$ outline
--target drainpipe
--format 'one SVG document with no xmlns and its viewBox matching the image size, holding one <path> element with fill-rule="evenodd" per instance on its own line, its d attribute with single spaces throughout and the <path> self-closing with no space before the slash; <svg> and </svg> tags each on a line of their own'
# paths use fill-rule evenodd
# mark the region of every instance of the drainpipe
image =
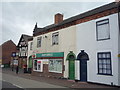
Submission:
<svg viewBox="0 0 120 90">
<path fill-rule="evenodd" d="M 120 2 L 118 2 L 118 26 L 119 24 L 118 28 L 119 30 L 118 37 L 118 55 L 119 53 L 119 45 L 120 41 L 119 43 L 120 31 Z M 118 79 L 119 77 L 118 81 L 118 85 L 120 82 L 120 77 L 119 79 L 120 73 L 120 68 L 118 68 Z M 119 61 L 119 58 L 118 59 Z M 119 64 L 119 63 L 118 62 L 118 64 Z"/>
</svg>

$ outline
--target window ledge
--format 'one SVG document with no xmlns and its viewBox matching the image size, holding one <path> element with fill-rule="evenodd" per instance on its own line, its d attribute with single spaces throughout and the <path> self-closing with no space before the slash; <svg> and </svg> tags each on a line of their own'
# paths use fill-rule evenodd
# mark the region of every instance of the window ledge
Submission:
<svg viewBox="0 0 120 90">
<path fill-rule="evenodd" d="M 97 75 L 101 75 L 110 76 L 114 76 L 111 74 L 101 74 L 97 73 Z"/>
</svg>

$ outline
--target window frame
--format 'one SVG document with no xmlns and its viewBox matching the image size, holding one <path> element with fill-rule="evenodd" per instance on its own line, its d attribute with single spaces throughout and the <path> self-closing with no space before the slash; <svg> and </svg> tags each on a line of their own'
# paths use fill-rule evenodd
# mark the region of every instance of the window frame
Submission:
<svg viewBox="0 0 120 90">
<path fill-rule="evenodd" d="M 32 50 L 33 42 L 30 42 L 30 50 Z"/>
<path fill-rule="evenodd" d="M 52 45 L 58 45 L 59 43 L 59 32 L 54 32 L 56 33 L 52 33 Z M 53 41 L 53 37 L 54 39 L 57 34 L 58 38 L 57 41 L 58 39 L 58 41 L 54 43 Z"/>
<path fill-rule="evenodd" d="M 43 61 L 39 59 L 35 59 L 33 60 L 33 71 L 37 71 L 37 72 L 43 72 Z M 40 63 L 40 70 L 38 69 L 38 65 L 39 64 L 38 61 L 41 61 L 41 63 Z M 34 63 L 35 63 L 35 61 L 37 61 L 37 63 L 36 66 L 35 65 Z M 36 67 L 36 69 L 35 68 Z M 36 70 L 37 69 L 37 70 Z"/>
<path fill-rule="evenodd" d="M 112 76 L 112 63 L 111 56 L 111 52 L 99 52 L 97 53 L 97 57 L 98 71 L 98 75 L 108 75 Z M 99 69 L 100 62 L 99 64 L 100 59 L 102 61 L 101 66 L 102 64 L 102 68 L 101 69 L 102 69 L 102 73 L 100 73 L 100 68 Z M 110 64 L 108 64 L 107 61 L 106 62 L 107 63 L 102 63 L 104 62 L 103 60 L 109 60 L 110 60 Z M 108 69 L 107 67 L 105 68 L 104 69 L 103 65 L 108 66 L 106 65 L 110 65 L 110 68 Z M 105 54 L 105 58 L 101 57 L 101 59 L 99 56 L 101 53 L 102 55 Z M 110 56 L 108 59 L 106 56 L 108 53 Z M 110 71 L 110 74 L 107 73 L 107 70 L 111 70 Z M 103 70 L 106 70 L 106 73 L 103 72 Z"/>
<path fill-rule="evenodd" d="M 54 73 L 62 73 L 63 70 L 63 59 L 49 59 L 49 63 L 48 63 L 48 70 L 49 72 L 54 72 Z M 61 61 L 61 71 L 50 70 L 50 66 L 49 66 L 50 65 L 50 60 L 52 60 L 52 61 L 59 61 L 60 60 Z M 54 67 L 56 67 L 54 66 Z M 54 65 L 54 64 L 53 64 Z"/>
<path fill-rule="evenodd" d="M 105 19 L 97 21 L 96 22 L 96 37 L 97 41 L 107 40 L 110 39 L 110 27 L 109 18 Z M 99 39 L 98 36 L 98 26 L 104 25 L 107 24 L 108 24 L 109 34 L 108 38 Z M 103 21 L 108 21 L 103 23 L 102 24 Z M 101 24 L 97 24 L 100 23 L 101 22 Z"/>
<path fill-rule="evenodd" d="M 42 41 L 42 36 L 38 37 L 37 38 L 37 48 L 41 47 Z M 40 43 L 39 44 L 39 42 L 40 42 Z"/>
</svg>

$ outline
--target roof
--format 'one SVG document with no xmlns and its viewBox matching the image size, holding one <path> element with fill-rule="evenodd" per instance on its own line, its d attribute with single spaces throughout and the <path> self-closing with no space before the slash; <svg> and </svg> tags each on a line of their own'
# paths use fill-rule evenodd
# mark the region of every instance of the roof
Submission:
<svg viewBox="0 0 120 90">
<path fill-rule="evenodd" d="M 84 18 L 95 14 L 100 13 L 104 11 L 109 10 L 115 8 L 117 8 L 120 4 L 119 2 L 113 2 L 111 3 L 110 3 L 106 5 L 96 8 L 86 12 L 72 17 L 62 21 L 63 22 L 57 23 L 59 24 L 54 24 L 47 26 L 43 28 L 38 28 L 34 29 L 33 34 L 33 35 L 41 32 L 45 32 L 52 28 L 64 25 L 65 24 L 72 22 L 76 20 Z"/>
<path fill-rule="evenodd" d="M 28 39 L 32 37 L 32 36 L 27 35 L 23 34 L 22 35 L 26 42 L 28 42 Z"/>
<path fill-rule="evenodd" d="M 11 40 L 9 40 L 0 45 L 1 46 L 3 46 L 8 43 L 13 43 L 16 47 L 16 44 Z"/>
<path fill-rule="evenodd" d="M 27 45 L 28 42 L 28 39 L 32 37 L 33 36 L 25 35 L 27 34 L 22 34 L 17 46 L 19 46 L 20 42 L 22 39 L 23 37 Z"/>
</svg>

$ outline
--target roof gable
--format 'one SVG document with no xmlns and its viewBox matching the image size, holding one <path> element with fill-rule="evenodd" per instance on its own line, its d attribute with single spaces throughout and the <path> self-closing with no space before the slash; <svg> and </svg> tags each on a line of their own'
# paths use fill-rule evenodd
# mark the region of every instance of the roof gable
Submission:
<svg viewBox="0 0 120 90">
<path fill-rule="evenodd" d="M 32 36 L 27 35 L 23 34 L 22 34 L 19 41 L 17 46 L 19 47 L 20 43 L 20 41 L 21 43 L 23 39 L 28 46 L 28 39 L 32 37 Z"/>
</svg>

